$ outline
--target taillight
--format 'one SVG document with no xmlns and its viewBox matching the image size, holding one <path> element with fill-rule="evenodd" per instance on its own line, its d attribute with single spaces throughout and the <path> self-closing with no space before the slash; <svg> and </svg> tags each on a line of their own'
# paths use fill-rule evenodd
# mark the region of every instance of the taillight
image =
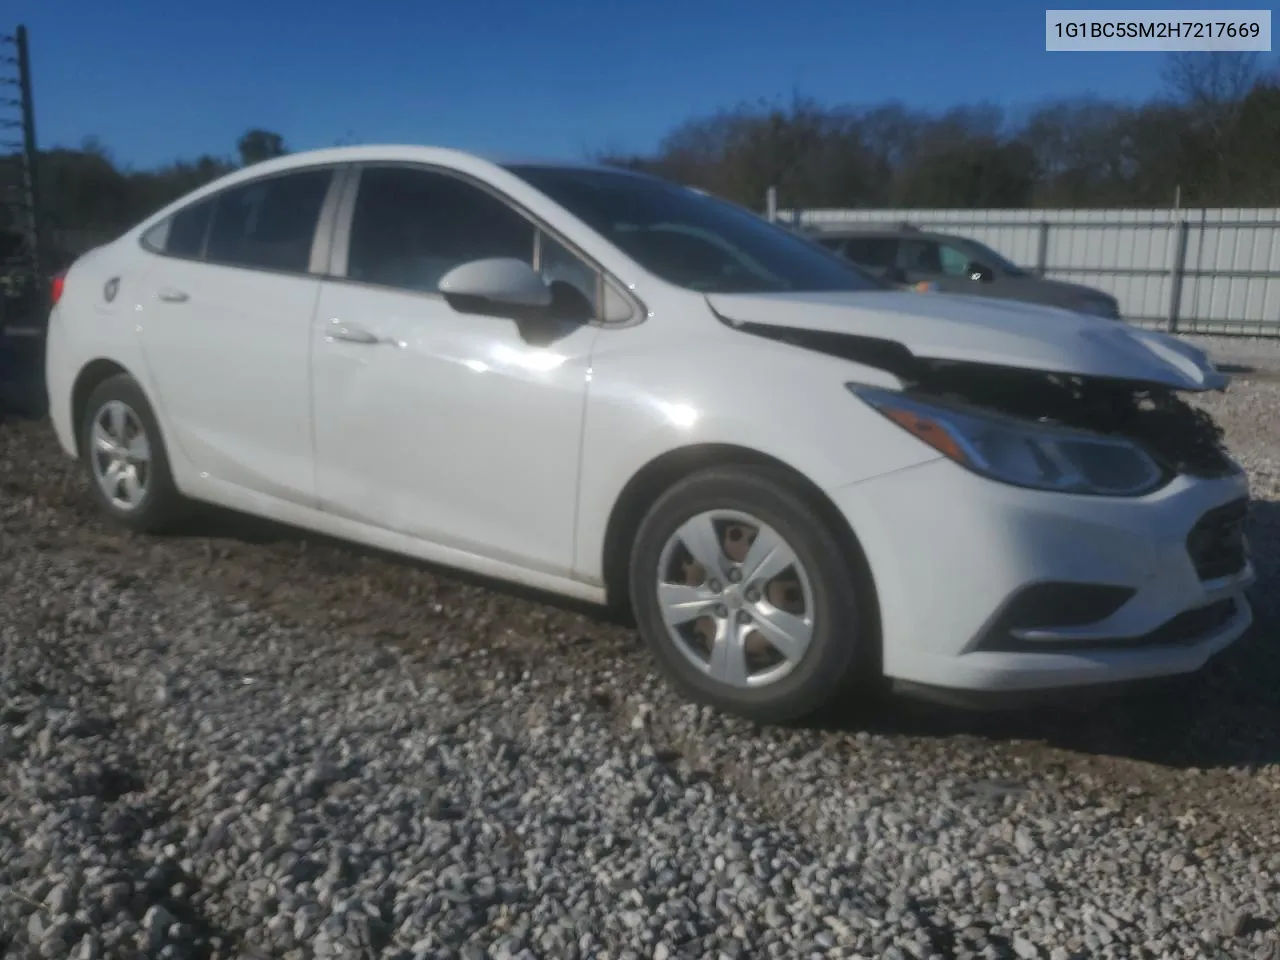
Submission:
<svg viewBox="0 0 1280 960">
<path fill-rule="evenodd" d="M 52 277 L 50 294 L 51 300 L 51 305 L 57 305 L 64 291 L 65 285 L 66 271 L 62 271 Z"/>
</svg>

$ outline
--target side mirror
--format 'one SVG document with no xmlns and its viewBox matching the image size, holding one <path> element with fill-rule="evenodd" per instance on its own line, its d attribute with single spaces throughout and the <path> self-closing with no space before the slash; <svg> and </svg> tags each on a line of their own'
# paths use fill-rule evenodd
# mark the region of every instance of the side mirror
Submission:
<svg viewBox="0 0 1280 960">
<path fill-rule="evenodd" d="M 991 283 L 994 279 L 994 273 L 991 268 L 983 264 L 976 262 L 971 262 L 968 266 L 968 275 L 970 280 L 983 283 Z"/>
<path fill-rule="evenodd" d="M 448 299 L 524 310 L 546 308 L 552 303 L 552 293 L 548 285 L 527 263 L 515 258 L 488 258 L 462 264 L 447 272 L 440 280 L 438 286 L 439 292 Z"/>
</svg>

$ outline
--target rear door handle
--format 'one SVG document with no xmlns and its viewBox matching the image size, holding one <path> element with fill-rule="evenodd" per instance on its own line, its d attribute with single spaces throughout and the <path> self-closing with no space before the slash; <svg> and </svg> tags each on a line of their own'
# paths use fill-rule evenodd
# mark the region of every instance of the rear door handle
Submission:
<svg viewBox="0 0 1280 960">
<path fill-rule="evenodd" d="M 188 294 L 182 291 L 172 288 L 160 288 L 156 296 L 162 301 L 175 303 L 186 302 L 189 298 Z"/>
<path fill-rule="evenodd" d="M 379 337 L 373 333 L 361 327 L 333 318 L 326 325 L 326 339 L 330 341 L 339 341 L 371 345 L 381 342 Z"/>
</svg>

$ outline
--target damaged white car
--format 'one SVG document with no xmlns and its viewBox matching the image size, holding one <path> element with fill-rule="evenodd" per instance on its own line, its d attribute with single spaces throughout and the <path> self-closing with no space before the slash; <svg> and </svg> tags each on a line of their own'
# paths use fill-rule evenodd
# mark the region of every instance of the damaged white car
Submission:
<svg viewBox="0 0 1280 960">
<path fill-rule="evenodd" d="M 55 284 L 46 373 L 54 427 L 108 515 L 139 531 L 175 524 L 200 500 L 583 600 L 629 606 L 664 672 L 693 698 L 763 721 L 794 720 L 883 676 L 918 689 L 977 695 L 1073 688 L 1192 672 L 1246 631 L 1252 615 L 1244 593 L 1253 576 L 1243 532 L 1248 486 L 1213 423 L 1178 396 L 1226 385 L 1203 354 L 1175 339 L 1092 317 L 1006 301 L 894 292 L 814 245 L 724 202 L 651 177 L 602 168 L 492 161 L 441 149 L 362 146 L 295 155 L 244 169 L 197 191 L 77 262 Z"/>
</svg>

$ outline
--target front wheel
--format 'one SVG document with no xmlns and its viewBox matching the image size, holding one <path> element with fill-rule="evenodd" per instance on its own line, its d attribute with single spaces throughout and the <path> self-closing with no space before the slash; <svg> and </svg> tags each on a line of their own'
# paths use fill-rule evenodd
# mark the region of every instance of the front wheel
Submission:
<svg viewBox="0 0 1280 960">
<path fill-rule="evenodd" d="M 790 722 L 813 713 L 851 689 L 873 640 L 862 627 L 859 592 L 864 582 L 827 524 L 783 473 L 764 468 L 714 468 L 686 477 L 659 498 L 642 522 L 633 548 L 630 570 L 630 592 L 638 626 L 665 673 L 693 699 L 762 723 Z"/>
</svg>

